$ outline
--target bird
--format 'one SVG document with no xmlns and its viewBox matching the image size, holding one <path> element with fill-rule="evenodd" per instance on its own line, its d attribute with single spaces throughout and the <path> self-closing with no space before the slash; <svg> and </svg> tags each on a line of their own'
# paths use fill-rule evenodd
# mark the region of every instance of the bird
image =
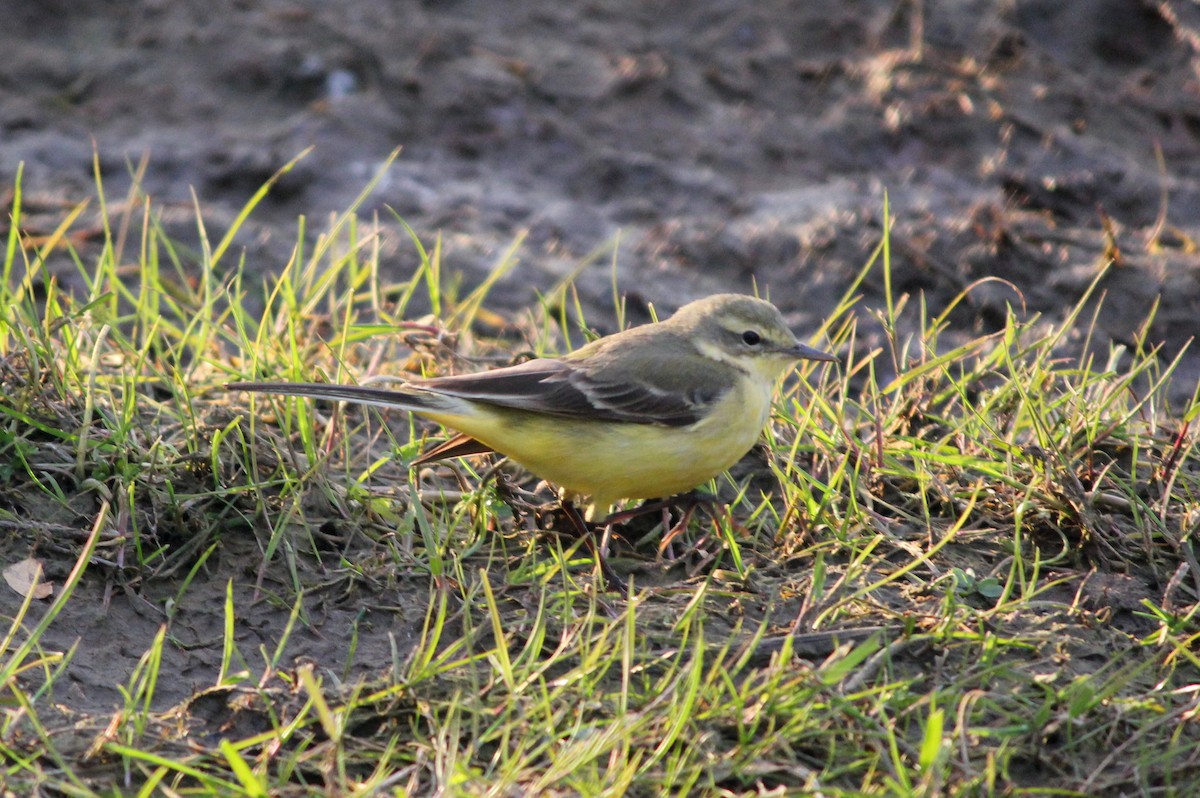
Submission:
<svg viewBox="0 0 1200 798">
<path fill-rule="evenodd" d="M 669 318 L 601 337 L 568 354 L 480 372 L 411 380 L 391 388 L 320 383 L 234 382 L 226 385 L 229 390 L 345 401 L 409 411 L 453 430 L 458 434 L 421 455 L 414 465 L 477 453 L 498 452 L 558 488 L 564 510 L 579 500 L 586 501 L 585 521 L 598 522 L 622 499 L 660 499 L 688 491 L 726 471 L 755 445 L 768 421 L 777 383 L 798 360 L 837 361 L 839 357 L 799 342 L 776 305 L 749 295 L 720 293 L 685 304 Z M 597 561 L 608 581 L 620 583 L 597 551 Z"/>
</svg>

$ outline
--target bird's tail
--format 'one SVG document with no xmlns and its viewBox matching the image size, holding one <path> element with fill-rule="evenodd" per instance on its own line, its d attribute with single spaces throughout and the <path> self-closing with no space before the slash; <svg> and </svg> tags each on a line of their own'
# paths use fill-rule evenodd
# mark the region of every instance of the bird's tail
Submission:
<svg viewBox="0 0 1200 798">
<path fill-rule="evenodd" d="M 390 408 L 397 408 L 418 412 L 430 412 L 447 411 L 446 398 L 430 392 L 406 388 L 392 389 L 361 386 L 319 383 L 265 382 L 236 382 L 225 385 L 228 390 L 308 397 L 336 401 L 347 401 Z"/>
</svg>

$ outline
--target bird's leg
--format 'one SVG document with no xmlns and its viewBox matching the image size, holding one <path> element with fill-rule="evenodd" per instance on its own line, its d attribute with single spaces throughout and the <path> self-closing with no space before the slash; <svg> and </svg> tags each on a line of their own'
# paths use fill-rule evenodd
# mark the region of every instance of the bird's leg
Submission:
<svg viewBox="0 0 1200 798">
<path fill-rule="evenodd" d="M 671 509 L 668 505 L 661 508 L 661 519 L 660 523 L 663 530 L 667 530 L 671 528 Z M 665 541 L 659 548 L 659 557 L 661 558 L 664 551 L 666 551 L 669 558 L 674 560 L 674 554 L 673 550 L 668 550 L 669 545 L 669 541 Z M 663 538 L 667 538 L 666 533 Z"/>
<path fill-rule="evenodd" d="M 741 532 L 745 531 L 733 520 L 731 512 L 726 508 L 722 509 L 714 500 L 693 491 L 667 499 L 648 501 L 635 508 L 611 514 L 605 520 L 605 524 L 624 523 L 647 513 L 661 512 L 662 537 L 657 552 L 659 559 L 673 560 L 673 543 L 687 531 L 698 510 L 702 511 L 715 523 L 719 523 L 720 519 L 726 518 L 735 530 Z M 672 524 L 670 510 L 678 508 L 681 513 L 679 520 Z"/>
<path fill-rule="evenodd" d="M 696 510 L 700 503 L 699 501 L 689 501 L 683 509 L 683 513 L 679 522 L 668 529 L 664 519 L 664 527 L 665 531 L 658 548 L 658 556 L 662 558 L 675 539 L 686 531 Z"/>
<path fill-rule="evenodd" d="M 607 587 L 623 593 L 627 592 L 627 583 L 612 568 L 604 555 L 603 546 L 598 546 L 595 536 L 595 530 L 591 528 L 573 504 L 568 501 L 563 501 L 561 507 L 582 540 L 592 554 L 601 572 Z M 606 518 L 604 523 L 605 535 L 601 542 L 606 542 L 607 532 L 611 527 Z"/>
<path fill-rule="evenodd" d="M 672 497 L 651 501 L 647 501 L 636 507 L 610 514 L 603 522 L 608 525 L 622 524 L 644 515 L 661 511 L 662 538 L 658 550 L 658 556 L 673 559 L 670 555 L 669 550 L 673 541 L 686 531 L 697 509 L 704 509 L 711 518 L 716 518 L 715 502 L 694 492 L 691 492 Z M 670 511 L 677 508 L 681 511 L 680 519 L 672 525 Z M 628 530 L 625 537 L 636 539 Z"/>
</svg>

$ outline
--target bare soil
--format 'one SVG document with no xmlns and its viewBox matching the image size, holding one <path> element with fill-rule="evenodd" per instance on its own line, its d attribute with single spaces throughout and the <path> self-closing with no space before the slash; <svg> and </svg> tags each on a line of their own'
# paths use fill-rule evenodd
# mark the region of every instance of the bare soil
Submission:
<svg viewBox="0 0 1200 798">
<path fill-rule="evenodd" d="M 271 272 L 286 264 L 300 214 L 317 220 L 346 207 L 393 148 L 404 151 L 363 212 L 382 211 L 386 271 L 402 278 L 417 261 L 405 233 L 383 209 L 392 207 L 426 239 L 443 234 L 446 268 L 477 285 L 521 233 L 520 268 L 492 291 L 491 309 L 524 308 L 595 252 L 617 243 L 616 273 L 638 323 L 650 302 L 666 311 L 707 292 L 766 289 L 800 330 L 815 327 L 879 243 L 885 190 L 893 213 L 893 284 L 939 309 L 967 290 L 951 321 L 947 344 L 999 328 L 1008 310 L 1057 318 L 1082 295 L 1108 257 L 1119 259 L 1102 280 L 1097 346 L 1133 342 L 1157 302 L 1146 339 L 1170 359 L 1200 330 L 1200 9 L 1184 0 L 881 2 L 834 0 L 688 3 L 532 0 L 524 2 L 244 2 L 51 0 L 7 5 L 0 46 L 0 193 L 7 191 L 23 161 L 28 234 L 50 232 L 71 204 L 94 194 L 93 145 L 109 199 L 124 197 L 135 162 L 149 155 L 143 186 L 160 204 L 168 230 L 184 242 L 196 242 L 193 190 L 212 239 L 223 234 L 244 202 L 280 166 L 309 146 L 314 149 L 272 192 L 239 240 L 251 271 Z M 178 676 L 158 694 L 164 707 L 212 684 L 218 667 L 226 584 L 233 582 L 237 607 L 256 607 L 237 620 L 240 649 L 272 648 L 287 620 L 291 600 L 262 599 L 290 579 L 282 559 L 267 565 L 245 519 L 230 518 L 229 530 L 175 607 L 164 671 Z M 90 575 L 44 642 L 49 646 L 80 645 L 69 672 L 70 693 L 54 697 L 72 712 L 110 713 L 187 572 L 134 585 Z M 402 641 L 419 631 L 425 599 L 410 607 L 396 584 L 364 582 L 304 597 L 308 616 L 288 652 L 343 672 L 353 631 L 358 645 L 346 674 L 380 669 L 391 657 L 389 634 Z M 590 321 L 611 325 L 611 257 L 603 256 L 576 279 Z M 1181 364 L 1175 397 L 1190 397 L 1200 373 L 1200 351 L 1193 347 Z M 869 281 L 862 315 L 881 301 L 882 283 Z M 20 599 L 0 588 L 0 615 L 14 615 Z M 8 537 L 4 557 L 23 558 L 29 542 Z M 342 552 L 364 557 L 372 542 L 359 537 Z M 62 523 L 86 531 L 90 507 Z M 64 257 L 54 268 L 70 284 L 75 267 Z M 868 319 L 862 348 L 878 334 Z"/>
</svg>

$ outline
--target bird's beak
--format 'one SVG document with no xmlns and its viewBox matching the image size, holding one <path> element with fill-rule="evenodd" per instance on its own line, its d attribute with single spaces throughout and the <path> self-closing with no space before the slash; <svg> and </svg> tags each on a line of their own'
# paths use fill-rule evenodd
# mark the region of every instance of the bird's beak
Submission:
<svg viewBox="0 0 1200 798">
<path fill-rule="evenodd" d="M 794 347 L 788 348 L 787 353 L 798 359 L 836 362 L 841 359 L 833 354 L 797 342 Z"/>
</svg>

